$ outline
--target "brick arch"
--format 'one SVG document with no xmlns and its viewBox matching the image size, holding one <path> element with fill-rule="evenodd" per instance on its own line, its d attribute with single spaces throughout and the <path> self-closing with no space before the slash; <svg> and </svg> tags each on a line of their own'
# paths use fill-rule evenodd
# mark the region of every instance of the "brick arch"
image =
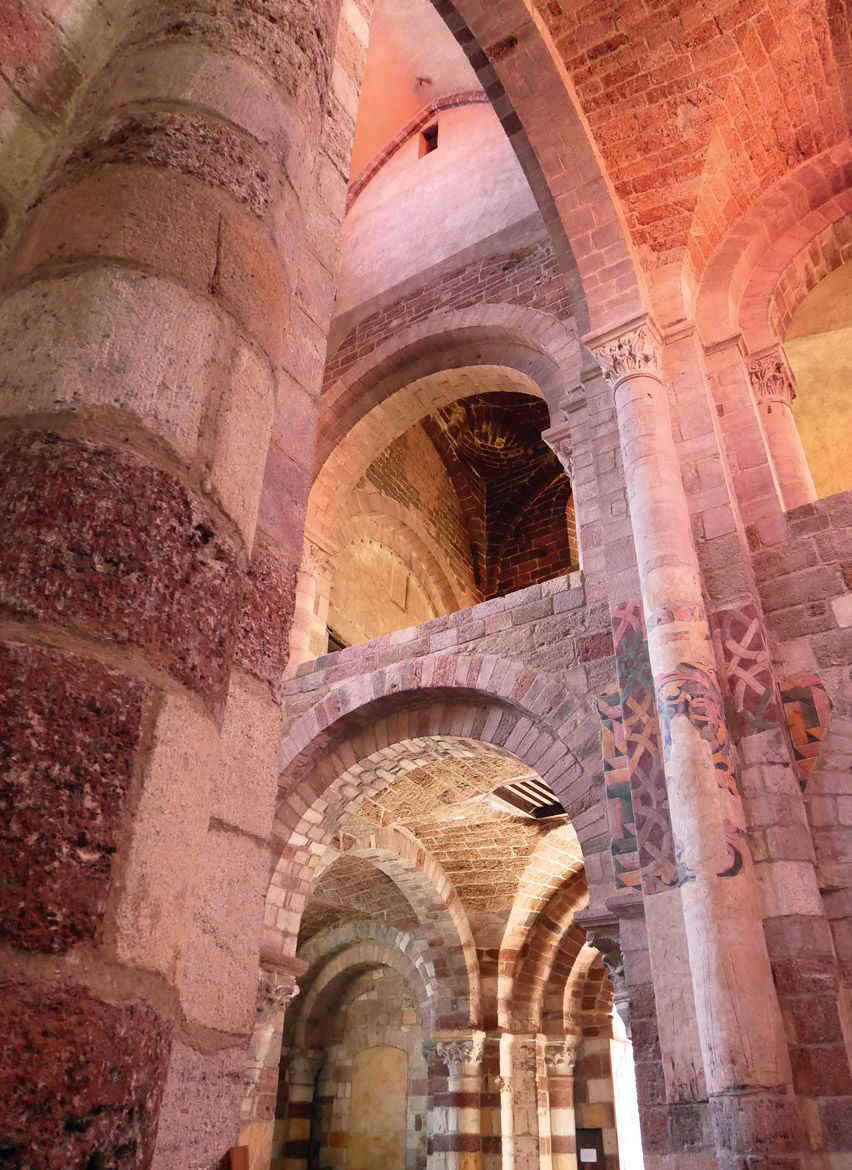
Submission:
<svg viewBox="0 0 852 1170">
<path fill-rule="evenodd" d="M 582 866 L 582 851 L 573 828 L 563 827 L 552 832 L 537 846 L 520 880 L 501 943 L 498 974 L 498 1010 L 507 1021 L 511 1015 L 513 990 L 516 985 L 516 971 L 520 957 L 528 947 L 530 937 L 546 908 L 566 880 L 566 874 L 579 872 Z"/>
<path fill-rule="evenodd" d="M 364 940 L 336 953 L 322 968 L 306 993 L 296 999 L 292 1030 L 292 1043 L 294 1051 L 301 1052 L 320 1045 L 310 1042 L 315 1038 L 312 1034 L 318 1020 L 339 997 L 346 984 L 366 970 L 384 966 L 394 970 L 407 980 L 417 993 L 423 1021 L 433 1031 L 436 1018 L 434 1008 L 436 987 L 434 980 L 429 981 L 427 964 L 416 962 L 404 952 L 382 941 Z"/>
<path fill-rule="evenodd" d="M 443 976 L 442 990 L 437 1007 L 439 1026 L 447 1028 L 479 1024 L 482 1010 L 479 970 L 474 940 L 467 916 L 450 879 L 439 863 L 416 839 L 394 827 L 378 828 L 367 840 L 347 839 L 343 856 L 352 855 L 368 861 L 392 880 L 404 893 L 428 931 L 426 939 L 430 955 L 441 960 Z"/>
<path fill-rule="evenodd" d="M 380 540 L 383 531 L 389 530 L 401 544 L 393 549 L 409 557 L 412 570 L 427 590 L 437 614 L 453 612 L 473 604 L 478 600 L 473 590 L 472 582 L 467 587 L 455 577 L 440 547 L 423 525 L 415 512 L 373 488 L 356 490 L 345 498 L 337 515 L 337 525 L 332 535 L 335 546 L 340 548 L 351 539 L 361 537 Z"/>
<path fill-rule="evenodd" d="M 563 995 L 563 1016 L 566 1026 L 576 1031 L 582 1031 L 587 984 L 589 972 L 599 967 L 603 969 L 600 953 L 594 948 L 584 943 L 577 955 L 569 976 L 565 984 Z"/>
<path fill-rule="evenodd" d="M 847 140 L 813 158 L 773 185 L 730 230 L 715 252 L 703 276 L 696 301 L 696 322 L 705 345 L 711 345 L 741 331 L 750 352 L 757 352 L 779 340 L 775 323 L 775 293 L 786 272 L 805 248 L 852 212 L 852 140 Z M 804 296 L 800 287 L 795 295 Z"/>
<path fill-rule="evenodd" d="M 595 952 L 596 957 L 587 970 L 582 999 L 582 1012 L 583 1034 L 591 1036 L 611 1036 L 612 1030 L 613 986 L 608 972 L 599 954 Z"/>
<path fill-rule="evenodd" d="M 342 500 L 355 489 L 373 462 L 392 442 L 434 411 L 456 400 L 495 390 L 540 395 L 537 387 L 524 373 L 498 365 L 476 364 L 451 370 L 445 368 L 405 384 L 390 398 L 382 401 L 359 419 L 328 455 L 315 479 L 308 502 L 307 525 L 316 532 L 329 538 L 336 525 L 337 510 Z"/>
<path fill-rule="evenodd" d="M 539 773 L 577 821 L 581 848 L 585 840 L 593 850 L 607 829 L 600 798 L 599 725 L 587 697 L 566 695 L 564 684 L 522 664 L 493 656 L 437 654 L 390 666 L 341 683 L 293 723 L 285 737 L 280 760 L 280 796 L 271 842 L 273 871 L 264 932 L 264 950 L 271 958 L 293 954 L 301 911 L 310 882 L 310 858 L 323 852 L 337 817 L 392 781 L 398 770 L 424 766 L 443 754 L 495 752 Z M 379 759 L 364 781 L 364 761 Z M 575 758 L 570 744 L 581 745 L 580 760 Z"/>
<path fill-rule="evenodd" d="M 394 333 L 393 337 L 377 345 L 325 387 L 319 422 L 316 467 L 320 468 L 334 448 L 368 412 L 411 383 L 442 372 L 477 365 L 491 365 L 513 370 L 532 383 L 526 392 L 545 398 L 550 408 L 552 426 L 562 418 L 557 413 L 563 393 L 578 383 L 582 361 L 581 348 L 574 327 L 541 310 L 508 304 L 485 304 L 437 312 Z"/>
<path fill-rule="evenodd" d="M 585 943 L 585 931 L 575 923 L 572 923 L 559 941 L 548 979 L 541 997 L 541 1031 L 545 1034 L 554 1035 L 564 1034 L 572 1028 L 572 1022 L 565 1014 L 565 989 L 574 967 L 577 958 Z"/>
<path fill-rule="evenodd" d="M 588 890 L 583 873 L 571 873 L 550 899 L 546 907 L 538 914 L 520 952 L 514 949 L 514 931 L 507 931 L 509 945 L 501 947 L 498 977 L 498 1013 L 502 1023 L 513 1030 L 536 1032 L 541 1030 L 543 995 L 563 938 L 572 926 L 574 913 L 588 905 Z"/>
<path fill-rule="evenodd" d="M 466 53 L 493 104 L 521 164 L 571 282 L 581 332 L 597 332 L 638 316 L 645 306 L 644 286 L 619 204 L 576 99 L 574 87 L 542 19 L 528 0 L 504 0 L 498 6 L 491 0 L 431 0 Z M 557 140 L 551 131 L 554 125 L 560 127 Z"/>
<path fill-rule="evenodd" d="M 589 697 L 567 693 L 564 683 L 523 663 L 493 655 L 443 655 L 439 653 L 410 661 L 398 662 L 331 687 L 322 700 L 297 719 L 283 737 L 279 786 L 282 798 L 277 825 L 292 793 L 311 793 L 310 803 L 361 756 L 419 735 L 469 738 L 515 758 L 539 775 L 564 802 L 569 816 L 577 816 L 597 801 L 598 762 L 579 763 L 570 745 L 598 741 L 599 730 Z M 587 836 L 586 822 L 604 825 L 603 812 L 599 818 L 583 818 L 583 836 Z M 274 830 L 276 843 L 284 843 Z"/>
<path fill-rule="evenodd" d="M 782 340 L 786 337 L 787 328 L 796 309 L 821 280 L 852 258 L 852 211 L 823 230 L 799 251 L 783 272 L 771 296 L 769 311 L 769 326 L 772 333 Z"/>
</svg>

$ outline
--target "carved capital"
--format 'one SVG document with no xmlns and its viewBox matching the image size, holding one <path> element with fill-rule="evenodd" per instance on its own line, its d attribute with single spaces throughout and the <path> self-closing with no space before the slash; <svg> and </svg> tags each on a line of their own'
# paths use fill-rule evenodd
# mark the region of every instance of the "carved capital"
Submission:
<svg viewBox="0 0 852 1170">
<path fill-rule="evenodd" d="M 592 350 L 609 385 L 614 390 L 625 379 L 638 375 L 650 375 L 660 380 L 662 371 L 661 349 L 657 335 L 648 322 L 644 320 L 615 336 L 591 345 Z"/>
<path fill-rule="evenodd" d="M 332 569 L 332 561 L 337 549 L 326 539 L 311 531 L 305 530 L 301 570 L 309 576 L 317 576 L 328 575 Z"/>
<path fill-rule="evenodd" d="M 748 371 L 753 393 L 757 401 L 778 401 L 791 406 L 796 396 L 794 378 L 783 351 L 780 346 L 769 351 L 748 359 Z"/>
<path fill-rule="evenodd" d="M 565 1037 L 557 1041 L 546 1041 L 544 1052 L 545 1062 L 549 1075 L 553 1077 L 572 1077 L 576 1063 L 582 1038 L 578 1036 L 574 1037 Z"/>
<path fill-rule="evenodd" d="M 258 1024 L 270 1023 L 281 1009 L 286 1007 L 300 992 L 292 975 L 279 971 L 261 968 L 259 972 L 256 1005 L 256 1019 Z"/>
<path fill-rule="evenodd" d="M 566 421 L 542 433 L 542 437 L 560 461 L 569 479 L 573 481 L 574 475 L 574 448 L 575 444 L 571 421 Z"/>
<path fill-rule="evenodd" d="M 485 1041 L 484 1033 L 475 1033 L 470 1037 L 461 1037 L 437 1041 L 437 1052 L 440 1058 L 446 1063 L 450 1077 L 458 1077 L 467 1072 L 473 1071 L 473 1066 L 480 1066 L 483 1057 Z"/>
<path fill-rule="evenodd" d="M 617 993 L 625 982 L 623 957 L 618 933 L 605 927 L 601 928 L 596 927 L 587 931 L 587 944 L 600 952 L 602 960 L 610 975 Z"/>
</svg>

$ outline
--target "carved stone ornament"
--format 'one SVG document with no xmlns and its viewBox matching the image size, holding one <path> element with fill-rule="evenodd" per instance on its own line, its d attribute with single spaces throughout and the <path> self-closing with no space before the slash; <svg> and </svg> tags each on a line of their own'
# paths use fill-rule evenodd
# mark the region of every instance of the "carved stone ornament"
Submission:
<svg viewBox="0 0 852 1170">
<path fill-rule="evenodd" d="M 574 453 L 574 443 L 570 421 L 566 421 L 542 433 L 542 437 L 557 457 L 569 479 L 573 481 L 574 469 L 573 459 Z"/>
<path fill-rule="evenodd" d="M 602 929 L 594 929 L 588 931 L 586 940 L 588 945 L 598 950 L 612 980 L 614 988 L 617 992 L 621 989 L 625 981 L 623 959 L 619 937 L 616 933 Z"/>
<path fill-rule="evenodd" d="M 796 396 L 792 372 L 781 349 L 778 348 L 748 361 L 748 370 L 753 393 L 757 401 L 779 401 L 791 406 Z"/>
<path fill-rule="evenodd" d="M 258 1025 L 272 1021 L 279 1011 L 288 1005 L 300 992 L 292 975 L 262 968 L 259 973 L 256 1006 L 256 1016 Z"/>
<path fill-rule="evenodd" d="M 581 1041 L 581 1037 L 567 1037 L 557 1042 L 548 1042 L 545 1046 L 545 1064 L 550 1075 L 555 1077 L 562 1076 L 572 1076 L 575 1066 Z"/>
<path fill-rule="evenodd" d="M 263 968 L 259 970 L 256 1004 L 256 1020 L 250 1047 L 249 1059 L 244 1069 L 243 1084 L 245 1097 L 251 1095 L 258 1082 L 272 1050 L 275 1036 L 275 1021 L 280 1010 L 289 1004 L 299 991 L 293 976 L 283 972 Z"/>
<path fill-rule="evenodd" d="M 437 1052 L 439 1056 L 447 1065 L 450 1077 L 457 1077 L 463 1074 L 465 1065 L 475 1065 L 481 1062 L 484 1050 L 484 1043 L 485 1039 L 483 1034 L 476 1034 L 470 1038 L 437 1041 Z"/>
<path fill-rule="evenodd" d="M 593 352 L 610 387 L 614 390 L 621 381 L 633 375 L 645 374 L 661 378 L 661 359 L 660 348 L 656 338 L 647 324 L 642 324 L 625 332 L 616 338 L 594 347 Z"/>
</svg>

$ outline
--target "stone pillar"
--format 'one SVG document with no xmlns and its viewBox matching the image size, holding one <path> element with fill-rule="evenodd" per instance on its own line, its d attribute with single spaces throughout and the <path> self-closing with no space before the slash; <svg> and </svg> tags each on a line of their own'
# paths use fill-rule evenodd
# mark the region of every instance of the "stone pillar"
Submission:
<svg viewBox="0 0 852 1170">
<path fill-rule="evenodd" d="M 552 1170 L 577 1170 L 576 1139 L 576 1129 L 574 1105 L 574 1071 L 582 1038 L 578 1035 L 545 1040 L 544 1053 L 549 1111 L 550 1145 Z"/>
<path fill-rule="evenodd" d="M 288 1068 L 288 1096 L 287 1113 L 284 1134 L 282 1170 L 306 1170 L 309 1164 L 311 1125 L 317 1078 L 322 1065 L 323 1057 L 311 1055 L 305 1056 L 291 1056 Z"/>
<path fill-rule="evenodd" d="M 631 1037 L 630 1010 L 630 992 L 625 978 L 624 963 L 619 930 L 608 930 L 595 927 L 587 932 L 587 944 L 598 950 L 609 975 L 613 986 L 613 1006 L 623 1025 L 627 1038 Z"/>
<path fill-rule="evenodd" d="M 571 397 L 567 398 L 562 408 L 566 420 L 542 433 L 542 437 L 560 461 L 571 484 L 574 506 L 576 546 L 577 550 L 578 568 L 583 569 L 583 549 L 581 525 L 584 516 L 583 499 L 579 498 L 576 471 L 576 449 L 578 445 L 578 437 L 580 412 L 585 408 L 585 397 L 581 386 Z"/>
<path fill-rule="evenodd" d="M 747 358 L 748 371 L 753 394 L 780 490 L 784 509 L 789 510 L 817 499 L 817 494 L 792 409 L 792 404 L 795 398 L 794 378 L 781 346 L 777 345 L 765 351 Z"/>
<path fill-rule="evenodd" d="M 480 1101 L 481 1162 L 482 1170 L 502 1170 L 501 1104 L 500 1051 L 500 1033 L 490 1031 L 486 1035 L 482 1065 L 482 1091 Z"/>
<path fill-rule="evenodd" d="M 290 667 L 312 660 L 327 653 L 327 624 L 331 587 L 333 579 L 332 559 L 335 551 L 335 547 L 317 535 L 306 531 L 303 556 L 297 579 L 295 609 L 290 642 Z"/>
<path fill-rule="evenodd" d="M 299 992 L 293 972 L 268 964 L 262 964 L 259 973 L 255 1029 L 253 1034 L 244 1075 L 245 1094 L 241 1114 L 240 1144 L 249 1147 L 250 1167 L 267 1167 L 271 1156 L 278 1086 L 284 1016 L 289 1005 Z"/>
<path fill-rule="evenodd" d="M 448 1072 L 447 1095 L 438 1097 L 435 1103 L 436 1113 L 436 1132 L 433 1137 L 433 1151 L 446 1154 L 445 1166 L 450 1170 L 479 1170 L 481 1163 L 481 1143 L 480 1118 L 482 1083 L 482 1065 L 486 1034 L 476 1031 L 471 1037 L 437 1040 L 437 1054 L 446 1064 Z"/>
<path fill-rule="evenodd" d="M 617 332 L 588 340 L 614 393 L 647 626 L 656 702 L 662 733 L 664 770 L 670 808 L 700 1042 L 712 1112 L 720 1167 L 741 1166 L 742 1156 L 758 1148 L 792 1165 L 800 1165 L 803 1139 L 782 1022 L 764 937 L 754 871 L 745 835 L 745 826 L 702 593 L 689 516 L 671 425 L 667 389 L 662 380 L 660 344 L 651 322 L 646 317 Z"/>
<path fill-rule="evenodd" d="M 539 1097 L 537 1039 L 535 1035 L 506 1034 L 501 1037 L 501 1057 L 503 1161 L 504 1170 L 538 1170 L 540 1162 L 538 1101 Z"/>
<path fill-rule="evenodd" d="M 0 608 L 4 624 L 0 663 L 6 770 L 0 781 L 0 927 L 8 945 L 0 964 L 0 1016 L 7 1022 L 2 1055 L 21 1091 L 0 1104 L 3 1137 L 32 1164 L 105 1165 L 129 1158 L 148 1166 L 156 1135 L 158 1168 L 213 1164 L 237 1139 L 245 1046 L 251 1033 L 259 926 L 245 927 L 224 962 L 207 914 L 244 915 L 266 886 L 265 825 L 248 834 L 211 830 L 220 741 L 301 242 L 307 184 L 322 129 L 339 5 L 336 0 L 274 0 L 249 8 L 233 0 L 150 0 L 139 5 L 132 30 L 86 96 L 7 267 L 0 306 L 0 507 Z M 77 1063 L 73 1091 L 66 1084 L 70 1035 Z M 205 888 L 216 891 L 200 922 L 192 921 Z M 232 962 L 241 977 L 223 994 Z"/>
</svg>

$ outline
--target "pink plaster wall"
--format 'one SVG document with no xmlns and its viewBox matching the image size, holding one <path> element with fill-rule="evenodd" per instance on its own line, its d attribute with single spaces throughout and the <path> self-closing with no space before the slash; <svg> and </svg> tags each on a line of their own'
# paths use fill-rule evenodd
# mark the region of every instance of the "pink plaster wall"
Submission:
<svg viewBox="0 0 852 1170">
<path fill-rule="evenodd" d="M 477 104 L 445 110 L 438 115 L 439 149 L 419 158 L 419 135 L 414 135 L 380 171 L 355 202 L 344 221 L 342 256 L 335 315 L 342 313 L 537 211 L 535 201 L 510 143 L 490 105 Z"/>
</svg>

